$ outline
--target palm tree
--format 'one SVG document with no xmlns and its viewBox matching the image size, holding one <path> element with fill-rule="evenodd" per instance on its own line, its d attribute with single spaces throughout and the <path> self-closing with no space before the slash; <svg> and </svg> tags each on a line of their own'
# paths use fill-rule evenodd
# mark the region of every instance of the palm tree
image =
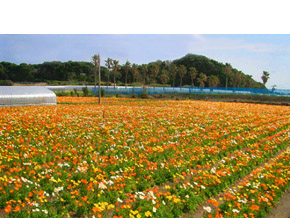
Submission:
<svg viewBox="0 0 290 218">
<path fill-rule="evenodd" d="M 166 70 L 162 70 L 160 77 L 161 82 L 163 85 L 164 86 L 167 82 L 169 78 L 168 75 L 168 71 Z"/>
<path fill-rule="evenodd" d="M 115 60 L 113 60 L 113 66 L 112 64 L 114 79 L 114 88 L 115 90 L 116 82 L 116 74 L 117 74 L 119 69 L 120 69 L 119 61 Z"/>
<path fill-rule="evenodd" d="M 267 71 L 263 71 L 263 73 L 261 77 L 262 80 L 264 85 L 264 87 L 270 77 L 270 75 Z"/>
<path fill-rule="evenodd" d="M 173 63 L 170 67 L 170 71 L 172 78 L 173 82 L 172 87 L 176 86 L 175 85 L 175 78 L 178 71 L 178 67 L 174 64 Z"/>
<path fill-rule="evenodd" d="M 108 85 L 110 83 L 110 79 L 109 78 L 110 74 L 110 70 L 112 66 L 112 61 L 114 61 L 110 58 L 106 58 L 108 59 L 104 61 L 106 62 L 105 66 L 106 64 L 108 71 Z"/>
<path fill-rule="evenodd" d="M 209 78 L 209 87 L 217 87 L 220 82 L 220 81 L 218 77 L 214 75 L 211 75 Z"/>
<path fill-rule="evenodd" d="M 205 87 L 205 86 L 204 82 L 207 81 L 207 77 L 206 74 L 202 73 L 200 73 L 199 76 L 198 81 L 200 85 L 198 86 L 201 87 Z"/>
<path fill-rule="evenodd" d="M 148 71 L 148 66 L 145 64 L 144 63 L 141 67 L 142 74 L 143 78 L 143 86 L 145 86 L 146 82 L 146 78 Z"/>
<path fill-rule="evenodd" d="M 179 71 L 180 81 L 180 87 L 182 87 L 182 80 L 185 75 L 186 75 L 187 71 L 186 67 L 183 65 L 182 64 L 179 68 L 178 73 Z"/>
<path fill-rule="evenodd" d="M 242 77 L 243 77 L 241 72 L 234 72 L 232 79 L 233 87 L 238 87 L 238 89 L 242 81 Z"/>
<path fill-rule="evenodd" d="M 100 66 L 100 55 L 98 54 L 99 55 L 94 55 L 92 58 L 92 59 L 94 66 L 95 82 L 95 88 L 96 86 L 96 77 L 97 67 L 98 69 L 98 86 L 99 102 L 100 105 L 101 101 L 101 83 L 100 85 L 101 81 Z"/>
<path fill-rule="evenodd" d="M 190 67 L 189 72 L 191 79 L 191 87 L 194 87 L 194 82 L 192 81 L 196 78 L 197 74 L 197 71 L 195 67 Z"/>
<path fill-rule="evenodd" d="M 226 80 L 226 88 L 228 88 L 228 78 L 231 74 L 232 72 L 232 68 L 230 64 L 226 64 L 225 68 Z"/>
<path fill-rule="evenodd" d="M 152 74 L 154 86 L 155 89 L 156 79 L 156 78 L 159 72 L 159 65 L 156 63 L 155 62 L 152 66 Z"/>
<path fill-rule="evenodd" d="M 131 65 L 132 64 L 128 61 L 127 60 L 124 66 L 125 76 L 125 87 L 127 87 L 127 76 L 130 70 Z"/>
<path fill-rule="evenodd" d="M 252 86 L 253 78 L 252 80 L 252 75 L 246 75 L 246 80 L 245 80 L 247 88 L 251 88 Z"/>
<path fill-rule="evenodd" d="M 137 76 L 139 72 L 138 71 L 138 65 L 137 64 L 133 64 L 131 70 L 132 70 L 133 84 L 133 94 L 135 94 L 135 79 Z"/>
</svg>

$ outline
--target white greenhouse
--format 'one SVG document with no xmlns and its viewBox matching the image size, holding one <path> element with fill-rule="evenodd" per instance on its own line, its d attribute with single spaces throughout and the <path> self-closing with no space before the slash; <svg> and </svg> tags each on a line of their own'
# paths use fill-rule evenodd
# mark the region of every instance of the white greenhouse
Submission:
<svg viewBox="0 0 290 218">
<path fill-rule="evenodd" d="M 11 106 L 15 106 L 36 105 L 55 105 L 56 103 L 56 97 L 55 93 L 48 89 L 49 88 L 38 86 L 0 86 L 0 107 Z"/>
</svg>

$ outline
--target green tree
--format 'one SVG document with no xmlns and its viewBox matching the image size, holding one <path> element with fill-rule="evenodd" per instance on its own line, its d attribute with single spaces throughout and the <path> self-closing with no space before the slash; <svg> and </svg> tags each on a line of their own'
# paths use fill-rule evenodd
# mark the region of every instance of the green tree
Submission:
<svg viewBox="0 0 290 218">
<path fill-rule="evenodd" d="M 230 64 L 226 64 L 225 68 L 226 80 L 226 88 L 228 88 L 228 79 L 232 72 L 232 68 Z"/>
<path fill-rule="evenodd" d="M 161 71 L 160 80 L 163 85 L 164 86 L 168 81 L 169 80 L 168 71 L 164 69 L 164 70 Z"/>
<path fill-rule="evenodd" d="M 137 64 L 133 64 L 131 70 L 132 70 L 133 84 L 133 94 L 135 94 L 135 80 L 139 73 L 138 69 L 138 65 Z"/>
<path fill-rule="evenodd" d="M 189 72 L 191 79 L 191 87 L 194 87 L 194 82 L 193 82 L 197 75 L 197 71 L 195 67 L 191 67 L 189 68 Z"/>
<path fill-rule="evenodd" d="M 116 85 L 116 75 L 117 75 L 120 68 L 119 61 L 115 60 L 113 60 L 112 69 L 113 69 L 114 83 L 114 89 Z"/>
<path fill-rule="evenodd" d="M 17 69 L 16 74 L 16 81 L 31 81 L 33 77 L 34 67 L 32 65 L 24 64 L 26 63 L 21 63 Z"/>
<path fill-rule="evenodd" d="M 209 87 L 217 87 L 219 85 L 220 81 L 218 77 L 214 75 L 211 75 L 208 80 L 209 84 Z"/>
<path fill-rule="evenodd" d="M 207 81 L 207 77 L 206 74 L 202 73 L 200 73 L 198 78 L 199 86 L 200 87 L 205 87 L 205 83 L 203 83 Z"/>
<path fill-rule="evenodd" d="M 0 80 L 2 80 L 6 79 L 5 76 L 5 72 L 4 67 L 0 62 Z"/>
<path fill-rule="evenodd" d="M 178 67 L 174 64 L 171 64 L 169 69 L 170 71 L 170 73 L 172 77 L 172 87 L 176 86 L 175 85 L 175 81 L 176 75 L 178 71 Z"/>
<path fill-rule="evenodd" d="M 112 61 L 114 61 L 110 58 L 107 58 L 107 60 L 105 60 L 105 64 L 108 70 L 108 76 L 107 74 L 108 81 L 108 85 L 110 82 L 110 71 L 112 67 Z"/>
<path fill-rule="evenodd" d="M 237 87 L 239 88 L 242 81 L 242 73 L 237 71 L 234 71 L 232 77 L 232 81 L 233 87 Z"/>
<path fill-rule="evenodd" d="M 148 71 L 148 66 L 145 64 L 144 63 L 141 67 L 141 69 L 143 80 L 143 85 L 144 87 L 146 83 L 146 79 Z"/>
<path fill-rule="evenodd" d="M 246 86 L 247 88 L 251 88 L 252 86 L 253 81 L 252 76 L 253 75 L 246 75 L 246 80 L 245 78 Z"/>
<path fill-rule="evenodd" d="M 156 79 L 156 78 L 159 73 L 160 68 L 158 64 L 156 63 L 154 63 L 151 68 L 152 75 L 153 79 L 154 87 L 155 89 Z"/>
<path fill-rule="evenodd" d="M 262 80 L 264 85 L 265 86 L 270 77 L 270 76 L 269 72 L 265 71 L 263 71 L 263 73 L 261 77 Z"/>
<path fill-rule="evenodd" d="M 127 88 L 127 77 L 131 67 L 131 63 L 128 61 L 127 60 L 124 66 L 125 78 L 125 85 Z"/>
<path fill-rule="evenodd" d="M 183 65 L 182 64 L 179 68 L 178 73 L 179 71 L 180 83 L 180 87 L 182 87 L 182 80 L 185 75 L 186 75 L 187 71 L 186 67 Z"/>
</svg>

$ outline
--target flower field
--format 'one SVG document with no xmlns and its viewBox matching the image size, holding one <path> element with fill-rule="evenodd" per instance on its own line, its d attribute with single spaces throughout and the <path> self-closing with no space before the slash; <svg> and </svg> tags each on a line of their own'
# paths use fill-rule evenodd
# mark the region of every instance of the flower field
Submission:
<svg viewBox="0 0 290 218">
<path fill-rule="evenodd" d="M 57 101 L 62 104 L 54 106 L 0 107 L 0 217 L 111 217 L 115 218 L 140 217 L 196 217 L 195 211 L 201 206 L 203 217 L 264 217 L 277 203 L 284 192 L 290 185 L 290 108 L 282 106 L 196 101 L 144 100 L 140 99 L 112 98 L 102 99 L 102 105 L 96 104 L 97 98 L 58 97 Z"/>
</svg>

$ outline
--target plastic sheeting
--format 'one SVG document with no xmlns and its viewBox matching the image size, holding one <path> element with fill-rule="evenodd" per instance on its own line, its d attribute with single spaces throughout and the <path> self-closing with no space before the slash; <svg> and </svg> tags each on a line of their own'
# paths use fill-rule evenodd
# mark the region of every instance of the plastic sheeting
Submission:
<svg viewBox="0 0 290 218">
<path fill-rule="evenodd" d="M 147 94 L 169 94 L 173 93 L 202 94 L 234 94 L 257 95 L 267 95 L 286 96 L 290 96 L 290 90 L 276 89 L 263 89 L 241 88 L 227 88 L 219 87 L 213 88 L 207 87 L 205 88 L 189 87 L 144 87 L 146 88 L 140 87 L 134 87 L 130 86 L 126 87 L 121 86 L 111 87 L 102 86 L 102 87 L 105 91 L 106 94 L 117 94 L 115 93 L 124 94 L 139 94 L 144 93 L 145 90 Z M 98 93 L 98 87 L 91 89 L 94 94 Z"/>
<path fill-rule="evenodd" d="M 7 106 L 15 106 L 36 105 L 55 105 L 56 103 L 56 97 L 55 93 L 48 89 L 49 88 L 38 86 L 0 86 L 0 107 Z"/>
</svg>

